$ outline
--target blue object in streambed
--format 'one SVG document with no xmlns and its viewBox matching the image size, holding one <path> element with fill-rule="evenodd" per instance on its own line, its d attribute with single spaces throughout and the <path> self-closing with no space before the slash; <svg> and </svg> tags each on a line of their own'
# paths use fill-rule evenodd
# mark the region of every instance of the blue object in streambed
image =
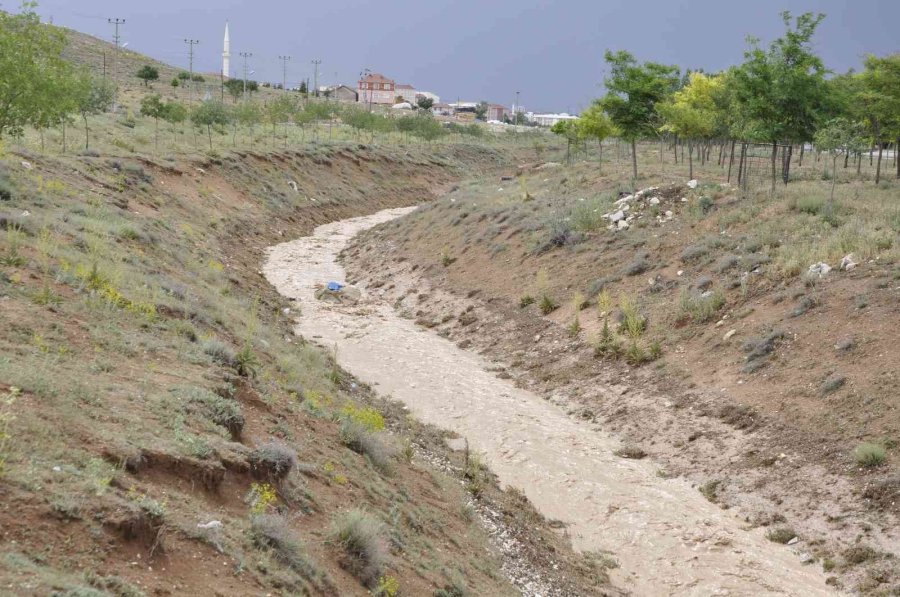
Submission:
<svg viewBox="0 0 900 597">
<path fill-rule="evenodd" d="M 328 283 L 327 288 L 330 291 L 339 291 L 345 286 L 337 282 L 332 281 Z"/>
</svg>

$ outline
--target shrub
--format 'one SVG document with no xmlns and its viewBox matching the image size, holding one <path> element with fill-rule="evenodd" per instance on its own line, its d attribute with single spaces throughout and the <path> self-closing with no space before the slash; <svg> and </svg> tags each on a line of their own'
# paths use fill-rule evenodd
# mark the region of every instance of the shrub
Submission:
<svg viewBox="0 0 900 597">
<path fill-rule="evenodd" d="M 196 410 L 214 423 L 225 428 L 235 437 L 239 437 L 245 423 L 245 419 L 242 412 L 240 404 L 236 401 L 219 395 L 206 389 L 193 387 L 179 389 L 188 402 L 189 409 Z"/>
<path fill-rule="evenodd" d="M 346 554 L 347 558 L 343 563 L 346 568 L 367 586 L 374 587 L 381 576 L 388 561 L 388 553 L 385 541 L 383 537 L 384 529 L 382 523 L 363 511 L 356 508 L 338 516 L 333 522 L 331 534 L 332 538 L 337 541 Z"/>
<path fill-rule="evenodd" d="M 535 298 L 530 295 L 526 295 L 521 297 L 519 303 L 519 307 L 523 309 L 527 307 L 535 302 Z"/>
<path fill-rule="evenodd" d="M 725 304 L 725 297 L 721 290 L 717 289 L 708 294 L 707 293 L 699 294 L 693 293 L 687 290 L 683 291 L 679 300 L 679 305 L 682 313 L 688 316 L 694 321 L 700 323 L 707 322 L 714 318 L 718 312 Z"/>
<path fill-rule="evenodd" d="M 249 342 L 235 355 L 234 364 L 235 369 L 239 376 L 248 377 L 255 377 L 257 369 L 260 364 Z"/>
<path fill-rule="evenodd" d="M 854 451 L 854 457 L 856 462 L 861 466 L 869 468 L 881 465 L 886 460 L 886 451 L 882 446 L 869 442 L 864 442 L 858 446 Z"/>
<path fill-rule="evenodd" d="M 342 443 L 352 450 L 366 457 L 375 468 L 383 472 L 389 471 L 393 459 L 397 451 L 394 446 L 386 441 L 381 434 L 375 433 L 362 424 L 351 420 L 345 420 L 340 429 L 340 435 Z"/>
<path fill-rule="evenodd" d="M 770 541 L 781 544 L 786 544 L 797 536 L 797 535 L 793 529 L 789 527 L 779 527 L 777 528 L 771 529 L 767 532 L 766 536 Z"/>
<path fill-rule="evenodd" d="M 858 545 L 849 548 L 844 551 L 842 555 L 848 564 L 855 565 L 860 564 L 875 558 L 879 555 L 877 551 L 869 546 L 862 545 Z"/>
<path fill-rule="evenodd" d="M 681 251 L 680 259 L 684 262 L 689 262 L 698 260 L 702 257 L 706 256 L 709 252 L 711 248 L 703 244 L 697 244 L 693 245 L 690 245 Z"/>
<path fill-rule="evenodd" d="M 383 431 L 385 428 L 385 422 L 383 417 L 376 409 L 369 407 L 359 407 L 351 403 L 349 403 L 342 408 L 341 417 L 345 419 L 361 425 L 367 430 L 371 432 Z"/>
<path fill-rule="evenodd" d="M 295 451 L 282 443 L 272 441 L 261 445 L 251 452 L 248 458 L 252 471 L 258 476 L 275 480 L 284 479 L 297 465 L 298 459 Z"/>
<path fill-rule="evenodd" d="M 542 314 L 547 315 L 552 312 L 559 308 L 559 304 L 548 294 L 544 293 L 542 296 L 539 303 L 539 308 Z"/>
<path fill-rule="evenodd" d="M 289 521 L 283 516 L 271 514 L 261 514 L 253 517 L 251 521 L 250 536 L 255 546 L 261 549 L 269 549 L 275 556 L 277 560 L 310 582 L 321 592 L 334 590 L 333 584 L 326 574 L 319 570 L 306 554 L 299 538 L 291 529 Z"/>
<path fill-rule="evenodd" d="M 629 276 L 633 276 L 641 274 L 647 271 L 651 266 L 643 255 L 637 257 L 624 267 L 623 273 Z"/>
<path fill-rule="evenodd" d="M 639 311 L 635 302 L 627 296 L 620 297 L 620 307 L 623 317 L 620 331 L 624 332 L 633 339 L 639 338 L 647 328 L 647 319 Z"/>
<path fill-rule="evenodd" d="M 234 367 L 236 363 L 236 356 L 235 352 L 231 347 L 216 339 L 211 339 L 203 342 L 203 352 L 209 356 L 215 362 L 230 367 Z"/>
<path fill-rule="evenodd" d="M 625 446 L 614 451 L 615 456 L 627 459 L 644 459 L 647 455 L 645 451 L 639 447 L 635 446 Z"/>
</svg>

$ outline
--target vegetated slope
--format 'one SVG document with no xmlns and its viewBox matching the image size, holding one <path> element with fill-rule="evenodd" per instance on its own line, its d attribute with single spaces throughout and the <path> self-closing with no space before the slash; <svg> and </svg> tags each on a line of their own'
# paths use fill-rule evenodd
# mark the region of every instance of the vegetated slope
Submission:
<svg viewBox="0 0 900 597">
<path fill-rule="evenodd" d="M 900 216 L 896 183 L 874 184 L 843 171 L 834 204 L 827 201 L 829 182 L 821 182 L 821 166 L 811 159 L 793 174 L 797 179 L 770 199 L 764 192 L 743 198 L 714 163 L 699 166 L 701 185 L 691 190 L 678 167 L 656 165 L 656 152 L 647 151 L 643 163 L 651 163 L 639 187 L 661 187 L 617 204 L 618 196 L 631 194 L 623 164 L 605 163 L 600 176 L 596 162 L 520 169 L 519 179 L 468 185 L 402 219 L 364 234 L 346 256 L 350 273 L 384 289 L 421 324 L 508 363 L 501 373 L 558 400 L 567 398 L 571 412 L 620 432 L 637 454 L 658 458 L 664 475 L 688 474 L 709 499 L 741 511 L 752 525 L 768 525 L 773 543 L 791 541 L 800 558 L 823 566 L 835 584 L 872 592 L 896 590 L 900 493 L 900 414 L 897 391 L 900 354 L 895 345 L 900 323 Z M 421 290 L 391 292 L 393 279 L 418 275 Z M 615 229 L 605 216 L 627 205 L 628 229 Z M 822 260 L 834 268 L 826 274 L 810 273 L 808 268 Z M 855 266 L 839 268 L 848 254 Z"/>
<path fill-rule="evenodd" d="M 47 157 L 9 149 L 0 160 L 0 186 L 2 331 L 0 335 L 0 585 L 16 594 L 106 594 L 366 594 L 367 588 L 393 595 L 398 585 L 405 594 L 509 594 L 515 592 L 499 569 L 505 566 L 478 525 L 461 482 L 452 476 L 460 457 L 445 464 L 450 476 L 422 462 L 421 454 L 440 462 L 442 438 L 387 406 L 335 366 L 330 357 L 290 333 L 296 307 L 282 302 L 258 272 L 265 247 L 331 220 L 425 200 L 462 173 L 491 168 L 505 159 L 494 150 L 457 146 L 422 151 L 348 146 L 269 154 L 243 153 L 203 159 L 156 160 L 144 157 Z M 520 498 L 491 488 L 487 499 L 528 553 L 559 565 L 560 585 L 578 594 L 595 573 L 567 555 L 562 541 Z M 407 438 L 383 431 L 384 421 L 371 404 L 386 410 L 387 426 Z"/>
</svg>

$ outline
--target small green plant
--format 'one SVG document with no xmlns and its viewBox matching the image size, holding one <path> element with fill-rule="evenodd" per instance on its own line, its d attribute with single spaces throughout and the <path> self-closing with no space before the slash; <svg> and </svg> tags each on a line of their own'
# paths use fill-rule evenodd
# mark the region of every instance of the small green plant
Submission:
<svg viewBox="0 0 900 597">
<path fill-rule="evenodd" d="M 19 267 L 25 264 L 25 259 L 20 253 L 20 249 L 24 234 L 18 224 L 7 225 L 6 232 L 6 240 L 7 248 L 5 254 L 0 259 L 0 265 L 15 267 Z"/>
<path fill-rule="evenodd" d="M 637 340 L 643 333 L 646 329 L 647 323 L 646 318 L 640 313 L 635 301 L 624 295 L 620 297 L 620 308 L 623 314 L 622 329 L 632 340 Z"/>
<path fill-rule="evenodd" d="M 856 462 L 861 466 L 868 468 L 879 466 L 886 460 L 886 450 L 880 445 L 869 442 L 864 442 L 858 446 L 854 451 L 854 457 Z"/>
<path fill-rule="evenodd" d="M 530 295 L 525 295 L 520 298 L 519 303 L 519 307 L 523 309 L 535 303 L 535 298 Z"/>
<path fill-rule="evenodd" d="M 539 302 L 539 308 L 542 314 L 547 315 L 552 312 L 559 308 L 559 304 L 548 294 L 544 293 Z"/>
<path fill-rule="evenodd" d="M 595 348 L 595 356 L 602 357 L 618 358 L 622 353 L 622 347 L 621 343 L 609 326 L 608 318 L 604 318 L 604 323 Z"/>
<path fill-rule="evenodd" d="M 384 528 L 382 523 L 363 510 L 354 509 L 337 516 L 332 523 L 331 536 L 332 540 L 336 541 L 344 551 L 348 559 L 346 563 L 347 568 L 361 581 L 367 586 L 374 587 L 382 576 L 388 560 L 388 551 L 383 537 Z"/>
<path fill-rule="evenodd" d="M 372 594 L 377 597 L 398 597 L 400 590 L 400 585 L 398 580 L 393 576 L 388 575 L 386 576 L 381 576 L 378 581 L 378 584 Z"/>
<path fill-rule="evenodd" d="M 445 251 L 441 253 L 441 262 L 444 267 L 448 267 L 453 264 L 456 260 L 456 258 L 452 257 Z"/>
<path fill-rule="evenodd" d="M 341 411 L 341 416 L 346 419 L 360 425 L 370 432 L 376 432 L 385 430 L 385 422 L 383 417 L 376 409 L 369 407 L 359 407 L 351 403 L 347 403 Z"/>
<path fill-rule="evenodd" d="M 260 364 L 258 359 L 253 351 L 251 344 L 247 342 L 242 349 L 235 356 L 235 369 L 238 374 L 243 377 L 255 377 L 258 368 Z"/>
<path fill-rule="evenodd" d="M 708 322 L 714 318 L 725 303 L 725 297 L 721 290 L 716 289 L 703 294 L 695 294 L 686 290 L 680 295 L 679 304 L 680 309 L 683 314 L 689 317 L 694 321 L 700 323 Z"/>
<path fill-rule="evenodd" d="M 633 366 L 638 366 L 649 360 L 649 357 L 647 353 L 638 343 L 636 339 L 634 339 L 625 352 L 625 358 L 628 363 Z"/>
<path fill-rule="evenodd" d="M 658 360 L 662 355 L 663 350 L 661 345 L 659 341 L 654 341 L 649 344 L 648 350 L 648 354 L 651 360 Z"/>
<path fill-rule="evenodd" d="M 0 477 L 2 477 L 4 472 L 9 453 L 9 445 L 11 440 L 11 436 L 9 430 L 11 424 L 15 419 L 13 412 L 13 407 L 20 393 L 20 389 L 16 387 L 11 387 L 8 391 L 0 396 Z"/>
<path fill-rule="evenodd" d="M 277 490 L 270 483 L 254 483 L 251 484 L 251 488 L 248 500 L 250 504 L 250 510 L 252 515 L 260 515 L 266 513 L 277 504 L 278 500 Z"/>
<path fill-rule="evenodd" d="M 572 337 L 577 337 L 581 330 L 581 326 L 579 318 L 577 312 L 572 321 L 567 328 L 568 334 Z"/>
<path fill-rule="evenodd" d="M 786 544 L 797 536 L 796 532 L 791 527 L 778 527 L 772 529 L 767 532 L 766 536 L 770 541 L 781 544 Z"/>
</svg>

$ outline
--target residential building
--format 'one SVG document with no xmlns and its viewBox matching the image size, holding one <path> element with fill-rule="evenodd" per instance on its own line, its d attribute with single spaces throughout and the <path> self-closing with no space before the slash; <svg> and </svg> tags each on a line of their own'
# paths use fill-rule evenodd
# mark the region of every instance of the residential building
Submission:
<svg viewBox="0 0 900 597">
<path fill-rule="evenodd" d="M 403 101 L 415 106 L 417 92 L 413 86 L 408 84 L 399 84 L 395 86 L 395 97 L 402 97 Z"/>
<path fill-rule="evenodd" d="M 329 95 L 331 99 L 344 102 L 357 102 L 359 95 L 356 90 L 346 85 L 337 85 L 329 88 Z"/>
<path fill-rule="evenodd" d="M 362 79 L 358 81 L 358 102 L 363 103 L 393 105 L 397 96 L 396 85 L 394 80 L 390 79 L 379 73 L 373 73 L 367 75 Z"/>
<path fill-rule="evenodd" d="M 554 114 L 556 113 L 539 114 L 531 112 L 526 113 L 526 118 L 539 126 L 551 127 L 558 122 L 566 120 L 574 120 L 578 118 L 577 116 L 566 113 L 562 113 Z"/>
<path fill-rule="evenodd" d="M 486 119 L 489 121 L 502 121 L 512 113 L 504 106 L 499 104 L 489 104 L 486 114 Z"/>
</svg>

